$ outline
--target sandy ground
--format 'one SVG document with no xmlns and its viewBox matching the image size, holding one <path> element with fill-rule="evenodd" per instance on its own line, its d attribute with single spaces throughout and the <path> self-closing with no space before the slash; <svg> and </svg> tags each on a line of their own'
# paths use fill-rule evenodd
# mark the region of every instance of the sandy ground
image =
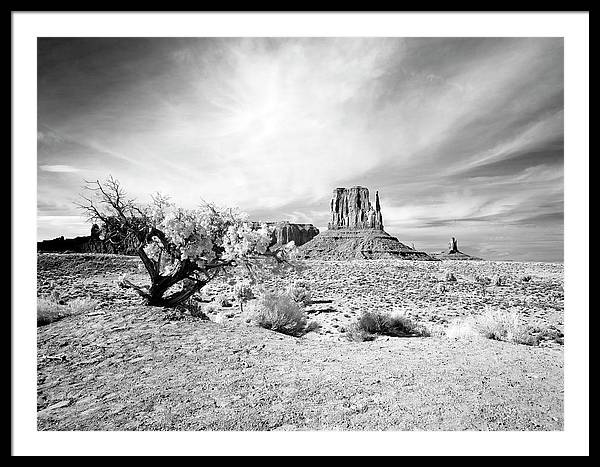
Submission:
<svg viewBox="0 0 600 467">
<path fill-rule="evenodd" d="M 100 301 L 100 307 L 94 312 L 66 318 L 38 329 L 38 430 L 547 430 L 563 430 L 563 347 L 554 343 L 541 348 L 487 340 L 457 341 L 442 337 L 414 338 L 379 338 L 371 342 L 346 342 L 342 331 L 345 324 L 354 321 L 363 309 L 403 310 L 434 331 L 443 329 L 454 317 L 480 313 L 485 305 L 518 311 L 526 321 L 563 327 L 563 270 L 560 264 L 472 262 L 360 261 L 341 263 L 307 262 L 307 268 L 293 276 L 308 280 L 319 303 L 309 306 L 309 316 L 321 324 L 321 329 L 298 339 L 247 325 L 234 307 L 217 311 L 218 323 L 190 318 L 174 321 L 165 309 L 142 306 L 134 292 L 117 288 L 116 281 L 125 272 L 143 284 L 138 259 L 106 255 L 41 255 L 38 260 L 38 293 L 42 295 L 56 289 L 66 300 L 87 295 Z M 483 288 L 473 280 L 476 275 L 505 275 L 507 286 Z M 228 291 L 226 283 L 214 283 L 205 292 L 205 296 Z M 440 282 L 450 270 L 459 279 L 454 283 Z M 291 277 L 274 279 L 270 285 L 281 287 Z M 531 282 L 521 282 L 522 275 L 532 275 Z"/>
</svg>

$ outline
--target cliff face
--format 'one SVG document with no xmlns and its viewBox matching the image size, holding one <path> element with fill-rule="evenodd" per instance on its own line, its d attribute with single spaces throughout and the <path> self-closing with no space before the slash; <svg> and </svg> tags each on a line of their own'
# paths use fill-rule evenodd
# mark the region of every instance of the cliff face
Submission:
<svg viewBox="0 0 600 467">
<path fill-rule="evenodd" d="M 330 204 L 330 220 L 327 231 L 321 233 L 300 248 L 301 254 L 307 259 L 335 260 L 372 259 L 390 258 L 419 260 L 434 260 L 427 253 L 410 248 L 384 231 L 382 216 L 378 192 L 376 192 L 374 206 L 370 201 L 368 188 L 356 186 L 349 188 L 335 188 Z"/>
<path fill-rule="evenodd" d="M 297 247 L 306 243 L 316 236 L 319 232 L 319 230 L 311 224 L 298 224 L 286 222 L 280 222 L 275 224 L 275 234 L 278 244 L 285 244 L 294 241 Z"/>
<path fill-rule="evenodd" d="M 330 210 L 331 220 L 328 225 L 329 230 L 348 229 L 370 229 L 383 230 L 383 223 L 380 206 L 378 192 L 376 192 L 375 202 L 375 206 L 372 205 L 369 198 L 369 190 L 364 187 L 357 186 L 349 188 L 338 188 L 334 189 L 332 198 L 330 204 Z"/>
<path fill-rule="evenodd" d="M 319 234 L 319 230 L 311 224 L 303 224 L 291 223 L 287 221 L 283 221 L 279 222 L 266 222 L 267 225 L 274 228 L 272 240 L 274 244 L 285 244 L 294 241 L 296 246 L 303 245 Z M 262 223 L 258 222 L 253 222 L 253 227 L 257 227 Z"/>
</svg>

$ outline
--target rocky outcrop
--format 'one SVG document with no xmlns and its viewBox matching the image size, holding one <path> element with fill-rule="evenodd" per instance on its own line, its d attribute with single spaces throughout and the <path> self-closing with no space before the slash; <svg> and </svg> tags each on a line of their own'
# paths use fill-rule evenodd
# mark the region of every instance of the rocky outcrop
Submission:
<svg viewBox="0 0 600 467">
<path fill-rule="evenodd" d="M 375 201 L 375 206 L 372 205 L 369 198 L 369 191 L 366 187 L 357 186 L 349 188 L 336 188 L 333 192 L 333 196 L 330 203 L 330 211 L 331 219 L 328 225 L 329 230 L 346 229 L 372 229 L 383 230 L 383 222 L 381 212 L 378 192 L 376 192 Z"/>
<path fill-rule="evenodd" d="M 115 244 L 100 238 L 101 228 L 95 223 L 91 229 L 90 236 L 82 236 L 71 238 L 64 238 L 64 236 L 49 240 L 44 240 L 37 243 L 37 250 L 40 252 L 66 253 L 105 253 L 131 255 L 137 255 L 136 246 L 131 242 L 128 244 Z"/>
<path fill-rule="evenodd" d="M 440 253 L 434 253 L 430 255 L 436 259 L 443 260 L 482 260 L 482 258 L 471 256 L 462 252 L 458 248 L 458 243 L 456 238 L 452 237 L 448 244 L 448 249 Z"/>
<path fill-rule="evenodd" d="M 427 253 L 410 248 L 383 230 L 383 222 L 378 192 L 375 197 L 375 205 L 371 204 L 369 197 L 369 190 L 364 187 L 357 186 L 350 188 L 336 188 L 333 193 L 333 197 L 330 203 L 330 220 L 327 231 L 321 233 L 300 248 L 301 255 L 308 259 L 340 260 L 393 258 L 404 259 L 433 260 Z"/>
<path fill-rule="evenodd" d="M 311 224 L 307 224 L 291 223 L 287 221 L 281 221 L 279 222 L 265 222 L 268 226 L 273 228 L 272 240 L 273 244 L 282 245 L 294 241 L 296 246 L 301 246 L 309 241 L 319 234 L 319 229 Z M 258 222 L 252 222 L 252 227 L 257 228 L 264 223 Z"/>
<path fill-rule="evenodd" d="M 300 224 L 284 221 L 282 222 L 274 223 L 274 235 L 278 244 L 285 244 L 294 241 L 296 246 L 300 246 L 312 240 L 315 236 L 319 234 L 319 230 L 311 224 Z"/>
<path fill-rule="evenodd" d="M 395 237 L 382 230 L 374 229 L 339 229 L 324 231 L 300 248 L 301 255 L 306 259 L 337 260 L 368 259 L 390 259 L 435 260 L 426 253 L 413 249 L 402 243 Z"/>
<path fill-rule="evenodd" d="M 37 243 L 37 250 L 41 252 L 64 253 L 105 253 L 131 255 L 137 255 L 137 247 L 133 242 L 116 244 L 101 239 L 101 228 L 95 223 L 91 229 L 90 236 L 81 236 L 73 238 L 65 238 L 63 236 L 50 240 L 44 240 Z M 319 234 L 319 230 L 311 224 L 299 224 L 283 221 L 281 222 L 267 222 L 268 225 L 274 227 L 273 231 L 272 242 L 279 245 L 288 243 L 293 240 L 297 246 L 303 245 Z M 261 223 L 253 222 L 253 227 L 258 227 Z"/>
</svg>

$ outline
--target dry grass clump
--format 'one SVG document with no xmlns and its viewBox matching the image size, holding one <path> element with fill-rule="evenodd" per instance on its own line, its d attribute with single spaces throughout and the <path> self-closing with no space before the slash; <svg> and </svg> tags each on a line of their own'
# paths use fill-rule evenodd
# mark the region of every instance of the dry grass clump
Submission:
<svg viewBox="0 0 600 467">
<path fill-rule="evenodd" d="M 221 307 L 231 307 L 233 306 L 230 300 L 230 299 L 231 298 L 224 294 L 218 294 L 220 295 L 216 295 L 213 299 L 213 302 L 217 305 Z"/>
<path fill-rule="evenodd" d="M 358 321 L 349 327 L 346 332 L 346 336 L 349 340 L 362 342 L 368 340 L 373 340 L 375 335 L 383 335 L 395 337 L 426 337 L 430 335 L 427 329 L 423 326 L 416 323 L 408 317 L 401 314 L 393 314 L 376 311 L 364 311 Z"/>
<path fill-rule="evenodd" d="M 530 333 L 528 327 L 522 324 L 516 313 L 509 313 L 504 311 L 488 309 L 477 321 L 477 327 L 482 335 L 487 338 L 499 341 L 512 342 L 516 344 L 537 345 L 537 341 Z"/>
<path fill-rule="evenodd" d="M 457 280 L 456 276 L 451 272 L 447 272 L 445 276 L 445 280 L 448 282 L 456 282 Z"/>
<path fill-rule="evenodd" d="M 356 342 L 360 342 L 371 341 L 375 339 L 377 336 L 368 332 L 357 323 L 352 323 L 349 327 L 345 328 L 345 335 L 344 333 L 345 338 L 351 341 Z"/>
<path fill-rule="evenodd" d="M 475 277 L 475 281 L 484 286 L 490 285 L 492 281 L 489 277 L 476 275 L 478 276 Z"/>
<path fill-rule="evenodd" d="M 265 292 L 259 296 L 257 300 L 249 308 L 248 317 L 250 321 L 264 328 L 285 334 L 295 336 L 300 336 L 306 333 L 307 323 L 307 318 L 304 309 L 286 293 L 279 293 Z"/>
<path fill-rule="evenodd" d="M 307 306 L 312 303 L 312 299 L 310 289 L 307 283 L 301 280 L 296 280 L 288 289 L 288 293 L 293 300 L 303 306 Z"/>
<path fill-rule="evenodd" d="M 506 286 L 507 284 L 507 280 L 505 277 L 501 276 L 495 276 L 493 280 L 494 285 L 499 287 Z"/>
<path fill-rule="evenodd" d="M 532 327 L 522 324 L 517 314 L 498 310 L 492 310 L 488 308 L 484 314 L 475 318 L 469 318 L 455 321 L 450 325 L 446 331 L 446 336 L 451 338 L 462 339 L 469 339 L 481 337 L 489 339 L 533 346 L 539 345 L 541 332 L 535 332 Z"/>
<path fill-rule="evenodd" d="M 38 298 L 37 309 L 37 326 L 41 326 L 46 325 L 72 315 L 94 311 L 100 302 L 90 298 L 77 298 L 68 302 L 61 300 L 55 291 L 51 295 Z"/>
<path fill-rule="evenodd" d="M 453 321 L 449 326 L 446 331 L 445 336 L 454 339 L 474 339 L 483 337 L 477 329 L 475 321 L 471 318 L 467 319 L 458 319 Z"/>
<path fill-rule="evenodd" d="M 204 320 L 209 320 L 208 316 L 205 313 L 203 307 L 201 303 L 193 299 L 189 299 L 188 301 L 180 305 L 179 307 L 182 311 L 187 312 L 193 317 Z"/>
<path fill-rule="evenodd" d="M 210 304 L 205 305 L 203 309 L 206 314 L 216 314 L 219 310 L 219 306 L 213 303 L 208 303 Z"/>
<path fill-rule="evenodd" d="M 242 280 L 244 281 L 237 282 L 234 286 L 234 295 L 239 304 L 240 311 L 243 312 L 243 304 L 254 297 L 254 295 L 251 282 L 248 280 Z"/>
</svg>

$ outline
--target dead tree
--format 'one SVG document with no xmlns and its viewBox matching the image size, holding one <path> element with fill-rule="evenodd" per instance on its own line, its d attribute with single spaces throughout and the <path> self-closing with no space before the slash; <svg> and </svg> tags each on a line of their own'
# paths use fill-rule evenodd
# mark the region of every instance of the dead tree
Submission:
<svg viewBox="0 0 600 467">
<path fill-rule="evenodd" d="M 103 239 L 114 244 L 135 244 L 137 252 L 150 278 L 150 286 L 138 286 L 127 280 L 121 281 L 121 286 L 134 289 L 144 299 L 146 304 L 155 306 L 174 307 L 186 301 L 225 269 L 237 266 L 240 262 L 250 269 L 252 264 L 244 258 L 223 258 L 224 249 L 215 242 L 213 246 L 214 258 L 206 263 L 201 264 L 183 256 L 181 250 L 153 221 L 146 208 L 140 206 L 128 197 L 118 181 L 111 176 L 104 182 L 97 181 L 90 182 L 86 181 L 85 192 L 81 197 L 83 201 L 76 203 L 87 215 L 90 222 L 101 222 Z M 288 263 L 284 249 L 269 250 L 260 256 L 273 258 L 277 263 Z M 161 255 L 157 258 L 150 257 L 145 250 L 146 245 L 157 241 L 161 244 Z M 234 218 L 223 223 L 221 232 L 216 232 L 217 236 L 224 235 L 227 227 L 235 222 Z M 164 267 L 165 261 L 173 266 L 166 271 Z M 182 285 L 179 289 L 170 291 L 175 285 Z M 214 209 L 212 205 L 207 206 Z"/>
</svg>

